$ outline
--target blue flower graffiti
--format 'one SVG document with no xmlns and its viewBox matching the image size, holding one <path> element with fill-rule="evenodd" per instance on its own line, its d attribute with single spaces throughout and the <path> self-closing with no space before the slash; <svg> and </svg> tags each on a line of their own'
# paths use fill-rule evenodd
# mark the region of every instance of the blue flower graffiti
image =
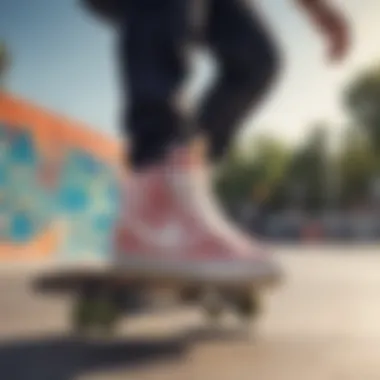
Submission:
<svg viewBox="0 0 380 380">
<path fill-rule="evenodd" d="M 67 226 L 67 234 L 59 253 L 65 256 L 74 258 L 86 255 L 105 257 L 108 255 L 111 234 L 116 214 L 118 199 L 118 192 L 117 183 L 107 164 L 81 150 L 70 148 L 65 152 L 63 161 L 59 167 L 58 180 L 56 186 L 52 187 L 46 186 L 45 182 L 41 180 L 41 172 L 48 158 L 41 155 L 31 134 L 22 128 L 5 125 L 0 123 L 0 240 L 16 243 L 24 243 L 30 241 L 57 219 L 64 221 Z"/>
</svg>

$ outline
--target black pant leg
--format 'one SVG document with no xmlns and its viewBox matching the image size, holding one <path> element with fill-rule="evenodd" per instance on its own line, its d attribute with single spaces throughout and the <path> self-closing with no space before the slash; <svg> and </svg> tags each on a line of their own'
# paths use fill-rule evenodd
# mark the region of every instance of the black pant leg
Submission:
<svg viewBox="0 0 380 380">
<path fill-rule="evenodd" d="M 188 10 L 191 0 L 127 0 L 124 4 L 124 13 L 123 24 L 120 29 L 121 37 L 121 57 L 123 76 L 123 87 L 126 91 L 125 99 L 125 132 L 131 143 L 131 150 L 129 156 L 133 166 L 140 167 L 153 164 L 165 156 L 169 146 L 185 141 L 188 135 L 188 123 L 178 103 L 178 93 L 187 72 L 186 44 L 190 35 L 188 17 Z"/>
<path fill-rule="evenodd" d="M 201 109 L 200 116 L 200 127 L 210 139 L 211 147 L 211 158 L 215 161 L 220 159 L 229 147 L 231 141 L 235 136 L 240 124 L 247 115 L 248 111 L 253 110 L 266 92 L 273 81 L 274 74 L 278 71 L 279 59 L 275 45 L 272 40 L 269 32 L 256 12 L 249 8 L 244 0 L 209 0 L 209 6 L 206 27 L 206 39 L 220 67 L 220 76 Z"/>
</svg>

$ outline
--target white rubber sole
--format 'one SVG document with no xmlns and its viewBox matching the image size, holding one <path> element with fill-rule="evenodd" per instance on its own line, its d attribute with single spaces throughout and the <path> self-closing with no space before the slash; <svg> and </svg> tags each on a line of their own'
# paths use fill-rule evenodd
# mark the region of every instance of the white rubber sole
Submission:
<svg viewBox="0 0 380 380">
<path fill-rule="evenodd" d="M 216 261 L 189 262 L 165 260 L 146 260 L 138 258 L 128 258 L 124 260 L 118 260 L 116 267 L 117 272 L 131 273 L 134 276 L 138 275 L 147 276 L 151 278 L 159 277 L 164 278 L 172 278 L 187 281 L 197 281 L 209 283 L 238 284 L 257 284 L 271 282 L 281 277 L 281 271 L 279 267 L 271 262 L 250 263 L 233 261 Z"/>
<path fill-rule="evenodd" d="M 180 286 L 195 285 L 200 287 L 247 288 L 263 288 L 275 286 L 282 281 L 282 273 L 279 267 L 271 262 L 250 263 L 236 262 L 218 262 L 212 261 L 190 262 L 133 258 L 129 257 L 112 265 L 74 265 L 70 267 L 62 267 L 44 271 L 44 273 L 37 278 L 46 284 L 45 288 L 49 289 L 51 283 L 51 288 L 75 288 L 81 284 L 92 281 L 98 281 L 122 284 L 139 283 L 156 287 L 165 286 Z"/>
</svg>

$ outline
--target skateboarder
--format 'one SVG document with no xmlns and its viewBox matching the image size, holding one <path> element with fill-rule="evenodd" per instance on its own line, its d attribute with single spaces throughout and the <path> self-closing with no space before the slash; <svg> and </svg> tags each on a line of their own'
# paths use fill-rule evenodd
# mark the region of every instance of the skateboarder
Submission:
<svg viewBox="0 0 380 380">
<path fill-rule="evenodd" d="M 259 245 L 227 222 L 213 196 L 210 187 L 210 169 L 223 158 L 245 115 L 258 105 L 270 88 L 280 68 L 281 59 L 270 33 L 256 8 L 248 5 L 247 0 L 82 0 L 93 11 L 116 26 L 120 40 L 120 58 L 122 73 L 122 86 L 126 93 L 128 104 L 123 126 L 128 127 L 129 148 L 125 149 L 130 172 L 126 176 L 122 194 L 122 204 L 115 242 L 118 263 L 136 271 L 186 276 L 221 281 L 258 281 L 277 276 L 279 270 Z M 188 71 L 190 46 L 194 42 L 201 43 L 209 48 L 218 63 L 218 80 L 207 96 L 197 114 L 186 113 L 181 102 L 181 90 Z M 323 33 L 329 44 L 329 56 L 333 61 L 344 58 L 348 45 L 347 26 L 341 14 L 326 0 L 292 0 L 304 10 L 313 23 Z"/>
</svg>

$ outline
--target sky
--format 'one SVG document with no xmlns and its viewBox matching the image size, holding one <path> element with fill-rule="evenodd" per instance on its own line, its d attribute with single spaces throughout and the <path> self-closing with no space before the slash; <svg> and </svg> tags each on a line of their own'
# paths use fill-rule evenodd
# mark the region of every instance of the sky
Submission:
<svg viewBox="0 0 380 380">
<path fill-rule="evenodd" d="M 16 94 L 70 117 L 87 123 L 93 128 L 114 136 L 119 136 L 121 100 L 118 78 L 116 39 L 113 31 L 92 18 L 79 8 L 76 0 L 0 0 L 0 39 L 4 39 L 10 47 L 13 58 L 13 66 L 8 79 L 9 88 Z M 245 124 L 244 133 L 269 132 L 293 143 L 302 140 L 313 123 L 328 121 L 334 134 L 345 122 L 345 113 L 342 104 L 342 91 L 356 73 L 380 60 L 380 48 L 378 42 L 380 31 L 380 0 L 331 0 L 344 11 L 352 26 L 353 43 L 350 54 L 344 63 L 332 66 L 326 62 L 325 47 L 319 35 L 311 28 L 303 14 L 293 5 L 296 0 L 256 0 L 274 35 L 277 39 L 283 58 L 283 67 L 279 78 L 272 91 L 259 108 L 251 113 Z M 193 69 L 188 78 L 190 99 L 196 99 L 212 81 L 214 70 L 212 60 L 206 55 L 199 53 L 194 55 Z"/>
</svg>

